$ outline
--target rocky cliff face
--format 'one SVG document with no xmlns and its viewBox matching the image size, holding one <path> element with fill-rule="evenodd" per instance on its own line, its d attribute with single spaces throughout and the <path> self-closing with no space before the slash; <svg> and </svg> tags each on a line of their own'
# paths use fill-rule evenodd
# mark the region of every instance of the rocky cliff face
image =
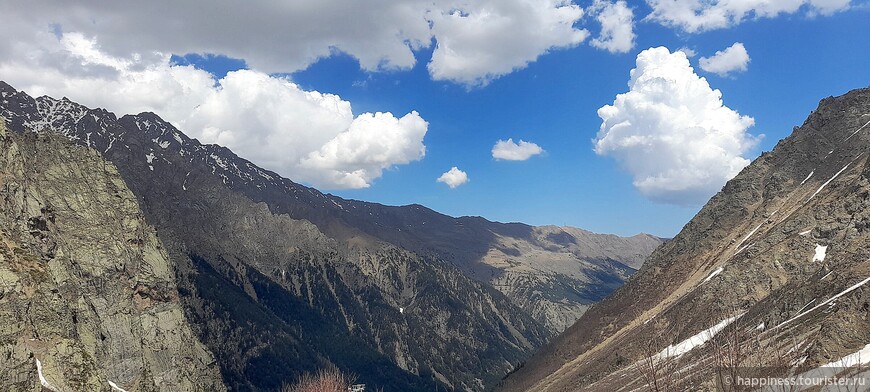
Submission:
<svg viewBox="0 0 870 392">
<path fill-rule="evenodd" d="M 148 222 L 156 227 L 176 268 L 182 302 L 201 339 L 213 351 L 224 378 L 232 390 L 273 389 L 305 372 L 330 364 L 359 375 L 363 383 L 404 391 L 449 387 L 461 390 L 485 390 L 559 330 L 571 324 L 588 306 L 619 286 L 662 239 L 644 235 L 628 238 L 594 234 L 576 229 L 496 223 L 473 217 L 451 218 L 420 206 L 393 207 L 338 198 L 297 184 L 258 167 L 220 146 L 200 144 L 150 112 L 119 118 L 106 111 L 89 109 L 66 99 L 32 98 L 0 82 L 0 111 L 15 132 L 57 133 L 99 152 L 115 165 L 137 198 Z"/>
<path fill-rule="evenodd" d="M 828 363 L 834 366 L 870 362 L 866 352 L 870 347 L 870 162 L 870 88 L 823 100 L 805 123 L 768 153 L 763 154 L 724 187 L 675 238 L 657 249 L 634 277 L 611 296 L 591 308 L 579 321 L 504 381 L 500 390 L 511 391 L 638 390 L 648 389 L 653 378 L 670 390 L 714 389 L 721 372 L 757 372 L 741 376 L 780 376 L 810 372 Z M 650 368 L 658 371 L 652 378 Z"/>
<path fill-rule="evenodd" d="M 56 391 L 115 390 L 156 391 L 169 390 L 180 391 L 225 390 L 212 354 L 200 343 L 184 315 L 178 296 L 174 268 L 152 227 L 147 224 L 135 198 L 112 165 L 104 161 L 96 151 L 74 145 L 58 135 L 9 134 L 0 120 L 0 321 L 0 377 L 4 390 L 17 391 L 51 390 Z"/>
</svg>

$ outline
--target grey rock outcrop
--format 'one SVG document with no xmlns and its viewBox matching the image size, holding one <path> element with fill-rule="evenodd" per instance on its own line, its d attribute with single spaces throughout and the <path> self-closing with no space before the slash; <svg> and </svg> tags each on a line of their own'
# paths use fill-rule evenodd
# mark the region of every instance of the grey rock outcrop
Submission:
<svg viewBox="0 0 870 392">
<path fill-rule="evenodd" d="M 113 165 L 104 161 L 97 152 L 74 144 L 58 135 L 9 134 L 0 119 L 0 321 L 0 378 L 6 391 L 108 391 L 115 390 L 142 391 L 220 391 L 225 389 L 212 355 L 199 341 L 185 318 L 178 296 L 174 268 L 153 229 L 146 222 L 135 197 L 129 190 Z"/>
</svg>

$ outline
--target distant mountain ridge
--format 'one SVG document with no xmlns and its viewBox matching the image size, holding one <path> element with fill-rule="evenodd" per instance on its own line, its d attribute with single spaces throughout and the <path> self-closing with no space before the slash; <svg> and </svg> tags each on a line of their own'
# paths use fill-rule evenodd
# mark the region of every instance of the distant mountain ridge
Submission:
<svg viewBox="0 0 870 392">
<path fill-rule="evenodd" d="M 584 314 L 579 321 L 547 345 L 500 384 L 499 391 L 588 391 L 695 390 L 713 390 L 736 387 L 718 384 L 728 377 L 781 377 L 793 374 L 823 374 L 831 377 L 845 366 L 864 365 L 854 372 L 865 372 L 870 361 L 870 214 L 870 89 L 857 89 L 839 97 L 826 98 L 790 136 L 780 141 L 772 151 L 761 155 L 715 195 L 675 238 L 658 248 L 630 281 Z"/>
<path fill-rule="evenodd" d="M 0 113 L 15 132 L 59 133 L 79 144 L 95 149 L 114 164 L 139 201 L 149 223 L 155 226 L 176 268 L 182 303 L 204 343 L 213 351 L 225 380 L 233 390 L 273 388 L 305 371 L 329 363 L 367 377 L 369 382 L 394 390 L 431 390 L 436 384 L 464 390 L 484 390 L 553 335 L 573 322 L 590 305 L 618 287 L 662 240 L 645 234 L 629 238 L 595 234 L 576 229 L 497 223 L 474 217 L 452 218 L 417 205 L 394 207 L 343 199 L 300 185 L 236 156 L 229 149 L 192 140 L 153 113 L 117 117 L 106 110 L 92 110 L 66 99 L 32 98 L 0 81 Z M 346 342 L 333 337 L 347 334 Z"/>
</svg>

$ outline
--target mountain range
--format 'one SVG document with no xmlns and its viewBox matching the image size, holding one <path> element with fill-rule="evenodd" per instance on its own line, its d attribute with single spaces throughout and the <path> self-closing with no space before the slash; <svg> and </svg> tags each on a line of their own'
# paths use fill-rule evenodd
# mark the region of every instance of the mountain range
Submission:
<svg viewBox="0 0 870 392">
<path fill-rule="evenodd" d="M 452 218 L 419 205 L 396 207 L 339 198 L 296 183 L 240 157 L 225 147 L 199 143 L 151 112 L 119 117 L 105 110 L 88 108 L 64 98 L 32 97 L 0 81 L 0 112 L 10 131 L 2 135 L 7 146 L 0 178 L 4 199 L 3 234 L 8 250 L 0 261 L 0 309 L 18 318 L 2 335 L 7 367 L 0 377 L 25 390 L 36 382 L 61 390 L 104 389 L 117 386 L 131 390 L 274 390 L 303 374 L 330 365 L 358 376 L 360 381 L 390 391 L 485 390 L 627 280 L 664 239 L 644 234 L 626 238 L 569 228 L 492 222 L 478 217 Z"/>
</svg>

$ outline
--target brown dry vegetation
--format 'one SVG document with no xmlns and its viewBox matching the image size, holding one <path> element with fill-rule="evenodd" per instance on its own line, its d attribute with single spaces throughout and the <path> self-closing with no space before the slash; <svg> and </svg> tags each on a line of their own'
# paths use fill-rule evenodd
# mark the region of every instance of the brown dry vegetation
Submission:
<svg viewBox="0 0 870 392">
<path fill-rule="evenodd" d="M 304 374 L 295 384 L 290 385 L 286 385 L 282 388 L 282 392 L 347 392 L 349 388 L 355 381 L 355 377 L 344 373 L 335 367 L 328 367 L 313 374 L 309 373 Z"/>
</svg>

